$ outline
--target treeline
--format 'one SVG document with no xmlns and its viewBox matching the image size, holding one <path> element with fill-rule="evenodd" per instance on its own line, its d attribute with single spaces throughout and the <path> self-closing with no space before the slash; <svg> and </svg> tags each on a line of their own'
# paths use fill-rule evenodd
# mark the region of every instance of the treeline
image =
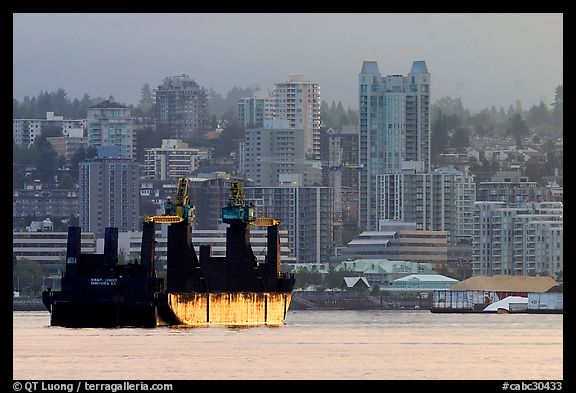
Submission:
<svg viewBox="0 0 576 393">
<path fill-rule="evenodd" d="M 432 159 L 437 158 L 440 153 L 445 152 L 447 148 L 462 148 L 470 146 L 470 138 L 474 135 L 492 137 L 500 137 L 509 136 L 513 137 L 517 145 L 521 147 L 523 138 L 535 133 L 542 142 L 549 140 L 555 140 L 563 135 L 563 84 L 556 88 L 554 102 L 549 105 L 542 102 L 524 111 L 519 100 L 514 105 L 510 105 L 506 110 L 502 107 L 498 109 L 494 106 L 484 109 L 478 113 L 473 114 L 465 108 L 460 98 L 443 97 L 432 104 L 430 116 L 432 137 L 431 142 L 431 151 Z"/>
<path fill-rule="evenodd" d="M 212 122 L 216 118 L 225 120 L 229 122 L 235 122 L 237 119 L 237 113 L 238 103 L 241 98 L 246 98 L 253 97 L 255 92 L 258 91 L 258 87 L 250 87 L 244 88 L 235 86 L 230 90 L 227 93 L 225 97 L 218 93 L 212 89 L 208 89 L 208 110 L 212 118 Z"/>
<path fill-rule="evenodd" d="M 57 116 L 62 116 L 66 119 L 82 119 L 87 117 L 87 107 L 98 104 L 106 99 L 99 97 L 91 97 L 86 93 L 80 100 L 76 98 L 72 100 L 69 98 L 67 92 L 63 89 L 59 89 L 55 92 L 46 92 L 42 91 L 35 97 L 25 96 L 21 102 L 13 98 L 13 119 L 46 119 L 46 112 L 53 112 Z"/>
<path fill-rule="evenodd" d="M 359 121 L 358 112 L 349 107 L 346 111 L 340 101 L 337 105 L 333 100 L 330 107 L 326 101 L 321 102 L 320 112 L 321 120 L 324 126 L 330 128 L 340 128 L 349 125 L 358 125 Z"/>
</svg>

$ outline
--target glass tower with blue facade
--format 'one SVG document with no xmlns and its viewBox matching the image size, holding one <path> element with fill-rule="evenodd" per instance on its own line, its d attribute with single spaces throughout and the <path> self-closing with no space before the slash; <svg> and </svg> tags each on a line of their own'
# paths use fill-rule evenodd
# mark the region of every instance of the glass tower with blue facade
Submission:
<svg viewBox="0 0 576 393">
<path fill-rule="evenodd" d="M 359 103 L 360 117 L 359 140 L 359 159 L 362 166 L 359 182 L 359 226 L 365 230 L 376 230 L 379 218 L 377 197 L 378 177 L 382 175 L 401 173 L 404 162 L 411 161 L 425 172 L 430 172 L 430 123 L 429 119 L 430 75 L 424 61 L 414 61 L 410 72 L 407 76 L 397 75 L 382 76 L 375 61 L 364 61 L 359 77 Z"/>
</svg>

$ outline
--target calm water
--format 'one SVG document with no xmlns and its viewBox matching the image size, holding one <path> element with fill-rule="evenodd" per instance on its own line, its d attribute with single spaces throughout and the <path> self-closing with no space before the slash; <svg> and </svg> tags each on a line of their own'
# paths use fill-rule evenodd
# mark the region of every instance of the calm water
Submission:
<svg viewBox="0 0 576 393">
<path fill-rule="evenodd" d="M 224 327 L 132 329 L 72 329 L 49 326 L 49 314 L 45 312 L 13 312 L 14 353 L 13 357 L 14 379 L 142 379 L 146 380 L 163 379 L 247 379 L 254 380 L 262 378 L 260 370 L 265 369 L 267 379 L 358 379 L 421 380 L 438 379 L 461 380 L 467 379 L 526 380 L 546 379 L 559 380 L 563 378 L 563 315 L 433 314 L 426 311 L 308 311 L 290 310 L 284 326 L 274 327 L 229 328 Z"/>
</svg>

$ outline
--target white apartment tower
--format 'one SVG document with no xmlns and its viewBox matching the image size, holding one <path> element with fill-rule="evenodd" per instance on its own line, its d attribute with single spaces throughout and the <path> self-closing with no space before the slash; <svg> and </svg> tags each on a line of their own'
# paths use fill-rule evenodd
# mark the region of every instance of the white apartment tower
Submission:
<svg viewBox="0 0 576 393">
<path fill-rule="evenodd" d="M 480 201 L 474 203 L 473 270 L 473 275 L 549 275 L 556 278 L 563 270 L 563 210 L 561 202 L 535 202 L 515 204 L 510 204 L 503 202 Z"/>
<path fill-rule="evenodd" d="M 188 144 L 178 139 L 163 139 L 161 147 L 155 148 L 145 149 L 144 172 L 145 179 L 165 180 L 191 176 L 192 172 L 199 168 L 199 160 L 211 158 L 211 152 L 206 148 L 190 148 Z"/>
<path fill-rule="evenodd" d="M 274 105 L 274 119 L 287 120 L 290 128 L 303 129 L 306 147 L 305 155 L 307 159 L 320 160 L 320 89 L 319 84 L 304 80 L 304 74 L 292 74 L 287 82 L 276 83 L 273 93 Z"/>
</svg>

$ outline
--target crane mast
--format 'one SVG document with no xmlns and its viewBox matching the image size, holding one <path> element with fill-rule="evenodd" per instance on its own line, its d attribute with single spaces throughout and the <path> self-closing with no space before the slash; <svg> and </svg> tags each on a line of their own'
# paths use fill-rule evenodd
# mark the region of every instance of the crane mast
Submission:
<svg viewBox="0 0 576 393">
<path fill-rule="evenodd" d="M 183 221 L 192 222 L 195 218 L 195 208 L 189 204 L 189 198 L 188 194 L 189 182 L 189 178 L 179 178 L 178 181 L 177 189 L 174 196 L 174 202 L 169 198 L 165 204 L 165 215 L 150 215 L 144 218 L 144 222 L 169 223 L 178 223 Z"/>
</svg>

